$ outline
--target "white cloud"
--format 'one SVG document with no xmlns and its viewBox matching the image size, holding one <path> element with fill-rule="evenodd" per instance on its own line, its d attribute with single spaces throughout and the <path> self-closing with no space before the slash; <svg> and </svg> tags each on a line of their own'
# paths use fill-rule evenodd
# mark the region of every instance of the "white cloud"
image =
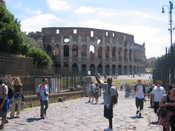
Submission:
<svg viewBox="0 0 175 131">
<path fill-rule="evenodd" d="M 41 31 L 41 28 L 44 27 L 52 26 L 56 26 L 62 23 L 62 21 L 54 15 L 52 14 L 45 14 L 41 13 L 43 14 L 36 15 L 26 19 L 22 20 L 21 25 L 22 25 L 21 30 L 22 28 L 22 31 L 28 32 Z"/>
<path fill-rule="evenodd" d="M 156 57 L 161 55 L 165 53 L 165 48 L 167 45 L 168 39 L 168 35 L 167 28 L 166 26 L 167 22 L 166 16 L 162 16 L 161 14 L 156 14 L 144 12 L 143 11 L 131 10 L 120 11 L 112 9 L 95 8 L 91 7 L 85 7 L 83 6 L 76 10 L 75 11 L 79 18 L 79 23 L 77 23 L 77 26 L 90 27 L 95 28 L 106 29 L 123 32 L 133 34 L 135 38 L 135 42 L 138 43 L 143 44 L 143 42 L 146 42 L 146 56 L 149 57 L 156 56 Z"/>
<path fill-rule="evenodd" d="M 78 14 L 91 14 L 96 12 L 97 10 L 97 8 L 88 7 L 84 6 L 81 7 L 75 10 L 75 13 Z"/>
<path fill-rule="evenodd" d="M 65 0 L 47 0 L 48 5 L 50 9 L 54 11 L 67 10 L 71 9 L 71 5 Z"/>
</svg>

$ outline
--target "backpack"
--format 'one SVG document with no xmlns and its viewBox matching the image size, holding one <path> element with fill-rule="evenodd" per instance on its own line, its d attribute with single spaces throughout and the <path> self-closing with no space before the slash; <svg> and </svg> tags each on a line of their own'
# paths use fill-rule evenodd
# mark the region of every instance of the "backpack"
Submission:
<svg viewBox="0 0 175 131">
<path fill-rule="evenodd" d="M 118 92 L 116 87 L 115 89 L 116 93 L 117 94 L 113 96 L 113 104 L 117 104 L 118 102 L 118 95 L 119 97 Z M 111 86 L 111 88 L 112 88 L 112 87 Z"/>
</svg>

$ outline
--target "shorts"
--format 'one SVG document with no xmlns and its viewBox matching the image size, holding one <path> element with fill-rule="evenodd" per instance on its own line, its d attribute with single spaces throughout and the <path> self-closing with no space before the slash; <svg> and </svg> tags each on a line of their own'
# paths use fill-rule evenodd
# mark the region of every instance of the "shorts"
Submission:
<svg viewBox="0 0 175 131">
<path fill-rule="evenodd" d="M 113 117 L 113 108 L 111 104 L 109 107 L 108 109 L 106 105 L 104 105 L 104 117 L 107 119 L 112 119 Z"/>
</svg>

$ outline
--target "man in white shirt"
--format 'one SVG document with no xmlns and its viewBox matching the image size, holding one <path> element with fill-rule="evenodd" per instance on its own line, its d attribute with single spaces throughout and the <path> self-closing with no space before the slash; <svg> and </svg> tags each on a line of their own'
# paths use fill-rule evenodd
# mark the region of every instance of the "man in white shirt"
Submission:
<svg viewBox="0 0 175 131">
<path fill-rule="evenodd" d="M 135 86 L 136 100 L 136 106 L 137 110 L 136 113 L 136 117 L 139 113 L 139 117 L 141 117 L 141 112 L 143 109 L 144 105 L 145 91 L 145 87 L 142 83 L 141 80 L 138 80 L 138 82 L 136 86 Z"/>
<path fill-rule="evenodd" d="M 44 119 L 46 116 L 46 112 L 48 108 L 48 100 L 49 92 L 48 83 L 47 79 L 43 78 L 45 79 L 42 79 L 42 83 L 38 86 L 37 91 L 36 91 L 38 96 L 40 100 L 40 105 L 41 105 L 40 109 L 40 113 L 41 119 Z"/>
<path fill-rule="evenodd" d="M 116 103 L 117 105 L 118 99 L 118 94 L 117 89 L 116 87 L 112 85 L 112 78 L 108 78 L 107 81 L 107 83 L 105 83 L 99 80 L 97 76 L 96 78 L 99 83 L 100 83 L 102 88 L 103 88 L 104 92 L 104 98 L 103 96 L 104 100 L 104 117 L 109 120 L 109 129 L 112 130 L 113 126 L 112 122 L 113 116 L 113 108 Z"/>
<path fill-rule="evenodd" d="M 153 89 L 151 93 L 153 96 L 154 110 L 154 111 L 157 115 L 157 111 L 159 107 L 159 102 L 160 104 L 161 99 L 166 92 L 164 88 L 164 87 L 161 86 L 162 82 L 161 81 L 157 81 L 156 84 Z"/>
</svg>

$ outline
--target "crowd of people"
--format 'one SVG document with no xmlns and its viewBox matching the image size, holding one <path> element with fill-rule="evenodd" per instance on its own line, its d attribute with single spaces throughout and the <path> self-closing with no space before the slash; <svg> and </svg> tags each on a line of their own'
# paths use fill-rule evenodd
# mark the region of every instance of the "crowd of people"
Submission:
<svg viewBox="0 0 175 131">
<path fill-rule="evenodd" d="M 122 83 L 121 91 L 125 88 L 125 91 L 129 91 L 133 90 L 135 93 L 135 95 L 136 117 L 141 118 L 144 107 L 144 103 L 147 97 L 150 98 L 150 105 L 154 110 L 154 111 L 157 116 L 157 123 L 163 126 L 163 131 L 175 131 L 175 86 L 171 85 L 164 87 L 162 81 L 157 81 L 151 86 L 147 86 L 143 84 L 141 80 L 138 80 L 136 85 L 131 89 L 129 85 L 125 84 L 125 87 Z M 7 113 L 10 112 L 9 119 L 20 118 L 20 112 L 22 104 L 24 104 L 23 85 L 19 77 L 14 77 L 10 79 L 0 79 L 0 117 L 2 118 L 1 122 L 0 129 L 3 129 L 5 124 L 8 123 L 7 117 Z M 112 130 L 113 126 L 113 121 L 112 123 L 113 115 L 113 109 L 114 105 L 118 103 L 118 92 L 116 87 L 112 83 L 112 78 L 110 78 L 103 80 L 98 76 L 95 76 L 95 79 L 91 79 L 86 87 L 86 91 L 89 98 L 88 103 L 97 104 L 99 103 L 99 97 L 103 94 L 104 113 L 104 117 L 109 120 L 109 129 Z M 49 100 L 49 94 L 48 79 L 43 78 L 40 84 L 36 88 L 36 92 L 37 96 L 40 101 L 40 115 L 41 119 L 45 119 L 47 115 L 47 112 Z"/>
<path fill-rule="evenodd" d="M 11 79 L 0 79 L 0 115 L 2 118 L 1 122 L 0 129 L 3 129 L 5 124 L 8 123 L 7 116 L 8 111 L 10 111 L 10 119 L 17 118 L 21 117 L 20 116 L 20 114 L 21 106 L 24 100 L 23 91 L 23 85 L 20 78 L 19 77 L 15 77 Z"/>
<path fill-rule="evenodd" d="M 20 78 L 21 77 L 11 77 L 9 78 L 4 78 L 0 79 L 0 117 L 2 118 L 1 121 L 0 129 L 3 129 L 5 124 L 8 123 L 7 117 L 8 111 L 9 113 L 9 119 L 19 118 L 20 117 L 20 113 L 21 107 L 24 103 L 23 86 L 22 82 Z M 36 91 L 37 95 L 40 101 L 41 109 L 40 107 L 41 113 L 40 112 L 41 119 L 44 119 L 46 117 L 46 113 L 48 106 L 48 98 L 49 92 L 48 87 L 48 83 L 47 79 L 43 78 L 41 84 L 40 83 L 36 89 Z"/>
</svg>

